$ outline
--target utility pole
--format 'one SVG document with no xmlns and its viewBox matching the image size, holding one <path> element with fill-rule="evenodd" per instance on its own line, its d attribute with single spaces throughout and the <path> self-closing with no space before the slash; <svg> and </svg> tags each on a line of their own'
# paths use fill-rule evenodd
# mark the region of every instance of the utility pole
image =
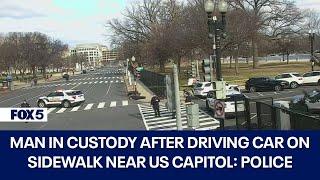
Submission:
<svg viewBox="0 0 320 180">
<path fill-rule="evenodd" d="M 199 60 L 196 60 L 196 67 L 197 75 L 197 79 L 200 79 L 199 64 Z"/>
<path fill-rule="evenodd" d="M 313 30 L 310 30 L 309 32 L 310 42 L 310 46 L 311 60 L 311 66 L 313 72 L 314 70 L 314 63 L 315 65 L 314 58 L 314 42 L 315 34 Z"/>
<path fill-rule="evenodd" d="M 176 114 L 176 118 L 177 130 L 179 131 L 183 130 L 181 116 L 180 100 L 179 89 L 179 85 L 178 70 L 176 64 L 173 64 L 173 68 L 174 84 L 175 98 Z"/>
</svg>

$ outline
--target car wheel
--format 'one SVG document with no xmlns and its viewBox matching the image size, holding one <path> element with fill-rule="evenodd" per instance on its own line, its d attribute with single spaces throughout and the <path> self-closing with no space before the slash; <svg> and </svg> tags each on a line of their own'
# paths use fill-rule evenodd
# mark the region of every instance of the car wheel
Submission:
<svg viewBox="0 0 320 180">
<path fill-rule="evenodd" d="M 72 105 L 71 104 L 69 101 L 65 100 L 66 101 L 63 101 L 62 105 L 64 108 L 68 108 Z"/>
<path fill-rule="evenodd" d="M 282 89 L 282 87 L 280 85 L 276 85 L 274 88 L 275 91 L 281 91 Z"/>
<path fill-rule="evenodd" d="M 250 87 L 249 90 L 250 93 L 252 93 L 256 92 L 256 88 L 254 87 Z"/>
<path fill-rule="evenodd" d="M 47 107 L 46 106 L 45 102 L 41 100 L 42 101 L 40 101 L 37 103 L 38 107 L 43 108 Z"/>
<path fill-rule="evenodd" d="M 298 87 L 300 85 L 296 82 L 291 82 L 290 87 L 290 88 L 294 89 Z"/>
</svg>

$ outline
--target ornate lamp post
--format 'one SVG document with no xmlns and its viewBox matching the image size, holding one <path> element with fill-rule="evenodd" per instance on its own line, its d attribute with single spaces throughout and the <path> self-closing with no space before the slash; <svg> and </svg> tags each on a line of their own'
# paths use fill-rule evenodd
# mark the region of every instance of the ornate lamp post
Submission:
<svg viewBox="0 0 320 180">
<path fill-rule="evenodd" d="M 208 18 L 209 38 L 213 39 L 213 54 L 216 58 L 216 77 L 218 81 L 222 81 L 221 64 L 221 37 L 224 33 L 226 24 L 226 20 L 225 16 L 227 12 L 228 6 L 227 2 L 224 0 L 220 0 L 218 4 L 218 8 L 221 15 L 221 20 L 218 20 L 216 16 L 212 16 L 215 9 L 215 5 L 216 1 L 214 3 L 213 0 L 207 0 L 205 3 L 205 10 L 208 16 Z"/>
<path fill-rule="evenodd" d="M 310 59 L 312 71 L 314 71 L 315 60 L 314 59 L 314 44 L 315 34 L 314 30 L 310 30 L 309 32 L 310 46 L 310 51 L 311 59 Z"/>
</svg>

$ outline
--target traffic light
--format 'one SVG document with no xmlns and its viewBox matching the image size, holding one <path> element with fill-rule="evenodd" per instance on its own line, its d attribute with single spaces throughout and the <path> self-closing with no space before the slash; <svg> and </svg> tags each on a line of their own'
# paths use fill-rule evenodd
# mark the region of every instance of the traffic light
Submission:
<svg viewBox="0 0 320 180">
<path fill-rule="evenodd" d="M 192 61 L 191 64 L 192 68 L 191 66 L 191 76 L 192 78 L 196 78 L 197 74 L 196 64 L 195 61 Z"/>
<path fill-rule="evenodd" d="M 212 71 L 211 67 L 211 63 L 210 59 L 204 59 L 202 62 L 202 66 L 204 81 L 206 82 L 210 82 L 212 81 L 211 76 Z"/>
<path fill-rule="evenodd" d="M 219 100 L 226 99 L 226 82 L 224 81 L 215 81 L 211 84 L 213 84 L 214 94 L 215 92 L 215 98 Z"/>
</svg>

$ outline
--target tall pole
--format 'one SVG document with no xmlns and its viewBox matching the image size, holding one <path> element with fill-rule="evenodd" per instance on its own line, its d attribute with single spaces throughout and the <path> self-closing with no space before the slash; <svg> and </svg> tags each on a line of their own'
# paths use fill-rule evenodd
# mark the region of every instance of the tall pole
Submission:
<svg viewBox="0 0 320 180">
<path fill-rule="evenodd" d="M 314 33 L 312 30 L 310 33 L 310 41 L 311 45 L 310 43 L 311 55 L 311 61 L 312 71 L 314 71 Z"/>
<path fill-rule="evenodd" d="M 177 130 L 179 131 L 183 130 L 181 116 L 180 99 L 179 91 L 179 87 L 178 70 L 176 64 L 173 64 L 173 68 L 174 84 L 175 98 L 176 114 L 176 118 Z"/>
<path fill-rule="evenodd" d="M 221 55 L 220 38 L 221 38 L 220 35 L 220 30 L 218 27 L 215 31 L 216 48 L 216 73 L 216 77 L 218 81 L 222 81 L 221 62 Z"/>
</svg>

